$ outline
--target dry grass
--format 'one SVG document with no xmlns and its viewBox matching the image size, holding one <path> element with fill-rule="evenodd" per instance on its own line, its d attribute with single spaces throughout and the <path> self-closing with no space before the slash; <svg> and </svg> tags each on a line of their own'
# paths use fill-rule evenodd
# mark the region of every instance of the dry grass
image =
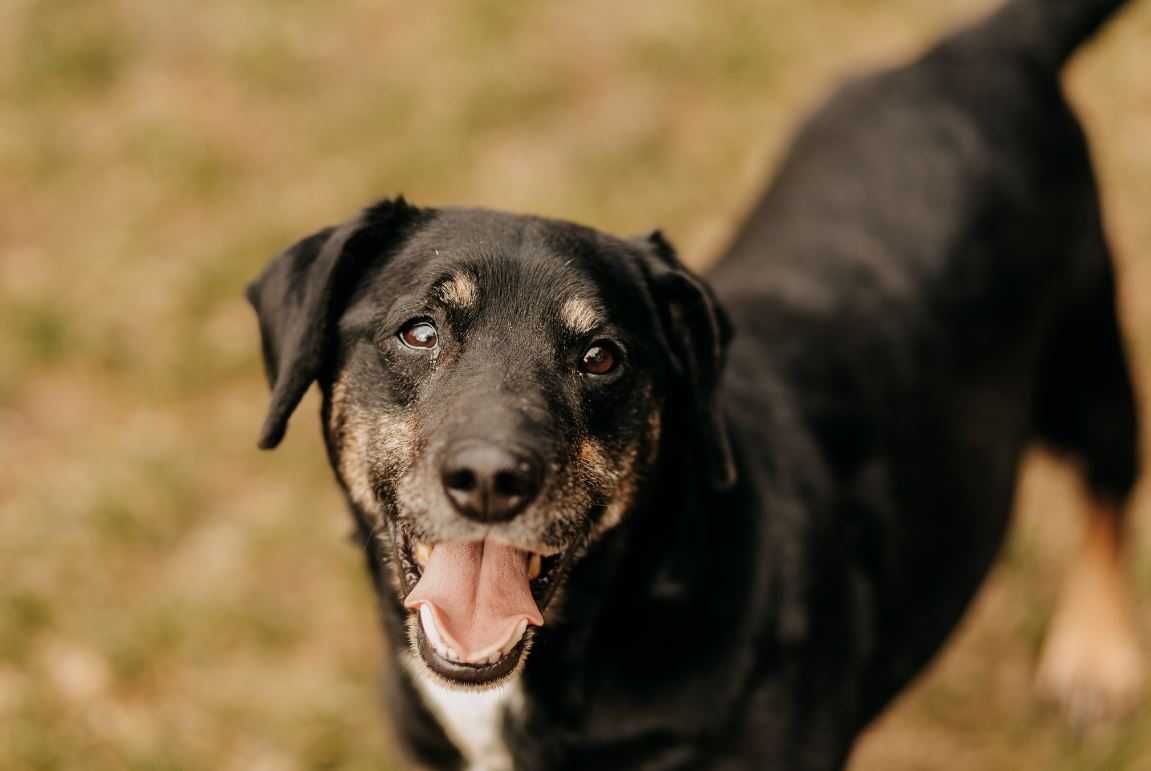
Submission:
<svg viewBox="0 0 1151 771">
<path fill-rule="evenodd" d="M 8 0 L 0 12 L 0 203 L 0 769 L 256 769 L 379 769 L 388 755 L 374 678 L 380 653 L 369 590 L 356 554 L 341 541 L 346 522 L 323 463 L 309 401 L 283 450 L 269 457 L 253 450 L 264 400 L 253 322 L 240 299 L 241 286 L 278 247 L 376 197 L 402 191 L 418 202 L 463 202 L 557 214 L 626 232 L 663 224 L 697 264 L 714 254 L 798 119 L 841 72 L 908 53 L 985 2 L 938 5 L 907 0 L 770 0 L 529 3 L 519 0 L 323 3 L 318 0 L 207 0 L 192 6 L 128 0 Z M 1145 768 L 1151 766 L 1151 718 L 1142 715 L 1103 735 L 1076 741 L 1029 694 L 1032 661 L 1074 531 L 1074 489 L 1062 472 L 1038 463 L 1023 485 L 1020 528 L 970 621 L 939 664 L 865 742 L 855 769 Z M 1151 85 L 1147 77 L 1151 8 L 1143 3 L 1075 64 L 1068 81 L 1096 146 L 1114 240 L 1121 252 L 1126 319 L 1143 384 L 1151 378 Z M 1151 598 L 1151 547 L 1144 536 L 1136 572 L 1141 599 Z"/>
</svg>

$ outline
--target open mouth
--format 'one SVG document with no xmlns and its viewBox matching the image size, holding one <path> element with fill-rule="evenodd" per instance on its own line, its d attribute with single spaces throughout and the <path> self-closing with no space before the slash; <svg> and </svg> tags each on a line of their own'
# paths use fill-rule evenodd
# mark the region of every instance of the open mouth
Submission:
<svg viewBox="0 0 1151 771">
<path fill-rule="evenodd" d="M 473 686 L 492 686 L 516 670 L 529 646 L 536 628 L 544 624 L 542 610 L 548 606 L 569 551 L 546 555 L 491 540 L 446 542 L 431 544 L 415 541 L 396 528 L 396 548 L 404 584 L 404 606 L 411 612 L 416 646 L 423 660 L 433 672 L 450 682 Z"/>
</svg>

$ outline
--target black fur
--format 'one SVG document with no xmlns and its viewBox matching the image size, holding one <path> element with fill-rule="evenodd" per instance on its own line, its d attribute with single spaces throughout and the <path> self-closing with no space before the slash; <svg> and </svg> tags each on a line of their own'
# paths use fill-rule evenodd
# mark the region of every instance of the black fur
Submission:
<svg viewBox="0 0 1151 771">
<path fill-rule="evenodd" d="M 521 676 L 526 708 L 505 720 L 504 734 L 518 769 L 833 769 L 843 767 L 856 736 L 924 666 L 959 620 L 1002 543 L 1022 452 L 1031 440 L 1047 441 L 1081 461 L 1094 494 L 1120 504 L 1130 495 L 1138 467 L 1134 397 L 1115 314 L 1113 277 L 1087 145 L 1056 79 L 1061 61 L 1119 5 L 1117 0 L 1015 0 L 987 20 L 951 36 L 906 66 L 854 80 L 842 87 L 800 132 L 783 167 L 707 284 L 682 268 L 661 236 L 624 241 L 567 223 L 479 211 L 416 209 L 385 203 L 348 225 L 308 238 L 275 261 L 253 289 L 274 396 L 261 446 L 277 444 L 289 414 L 313 379 L 324 387 L 328 447 L 361 529 L 396 657 L 407 645 L 397 546 L 339 468 L 353 430 L 332 403 L 336 380 L 365 414 L 417 414 L 424 454 L 487 400 L 523 399 L 537 405 L 503 411 L 515 436 L 560 460 L 583 438 L 614 448 L 643 447 L 629 473 L 637 488 L 620 525 L 596 536 L 597 518 L 617 493 L 603 488 L 576 507 L 579 484 L 558 485 L 554 505 L 513 537 L 564 545 L 574 552 L 555 611 L 537 632 Z M 468 269 L 489 299 L 483 319 L 442 320 L 455 337 L 439 376 L 394 349 L 395 304 L 425 291 L 431 276 Z M 571 377 L 564 358 L 581 347 L 552 327 L 549 302 L 576 287 L 594 294 L 629 347 L 626 374 L 595 387 Z M 410 752 L 434 768 L 459 768 L 463 762 L 399 665 L 389 668 L 391 711 Z M 406 513 L 389 466 L 373 471 L 373 500 L 387 517 L 431 540 L 464 533 L 461 523 Z M 657 447 L 642 446 L 647 417 L 663 416 Z"/>
</svg>

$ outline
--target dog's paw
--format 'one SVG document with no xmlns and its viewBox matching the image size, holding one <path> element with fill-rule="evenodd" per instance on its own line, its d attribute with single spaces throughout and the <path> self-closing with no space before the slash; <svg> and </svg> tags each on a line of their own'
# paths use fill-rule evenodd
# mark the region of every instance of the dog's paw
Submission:
<svg viewBox="0 0 1151 771">
<path fill-rule="evenodd" d="M 1037 672 L 1037 686 L 1041 695 L 1057 704 L 1074 728 L 1083 730 L 1100 723 L 1117 719 L 1134 710 L 1142 699 L 1146 675 L 1144 657 L 1132 622 L 1124 607 L 1102 608 L 1097 606 L 1089 608 L 1063 607 L 1057 616 L 1047 638 Z"/>
</svg>

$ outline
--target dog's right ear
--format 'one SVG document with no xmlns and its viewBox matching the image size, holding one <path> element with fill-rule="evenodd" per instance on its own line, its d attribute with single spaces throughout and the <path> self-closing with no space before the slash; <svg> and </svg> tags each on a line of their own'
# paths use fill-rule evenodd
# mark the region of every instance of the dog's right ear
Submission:
<svg viewBox="0 0 1151 771">
<path fill-rule="evenodd" d="M 681 263 L 674 249 L 658 230 L 633 241 L 648 255 L 648 280 L 668 352 L 685 402 L 690 407 L 695 441 L 705 448 L 709 475 L 714 486 L 722 490 L 735 484 L 736 468 L 733 453 L 719 399 L 719 386 L 726 358 L 726 351 L 733 334 L 731 322 L 708 285 Z"/>
<path fill-rule="evenodd" d="M 325 364 L 331 336 L 331 323 L 339 309 L 334 307 L 346 294 L 345 290 L 363 262 L 383 248 L 382 240 L 394 232 L 403 217 L 415 211 L 401 198 L 378 203 L 344 224 L 324 229 L 305 238 L 272 259 L 261 275 L 247 287 L 246 294 L 258 317 L 265 371 L 271 388 L 270 406 L 259 439 L 259 448 L 274 449 L 284 436 L 289 418 Z"/>
</svg>

